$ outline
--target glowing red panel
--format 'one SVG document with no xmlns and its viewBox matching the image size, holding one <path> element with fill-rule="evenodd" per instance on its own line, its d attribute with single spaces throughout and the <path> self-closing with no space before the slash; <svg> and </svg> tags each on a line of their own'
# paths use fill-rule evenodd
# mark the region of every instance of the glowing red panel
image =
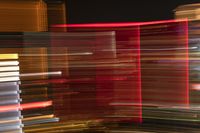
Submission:
<svg viewBox="0 0 200 133">
<path fill-rule="evenodd" d="M 96 72 L 97 82 L 96 81 L 97 89 L 97 102 L 102 107 L 109 107 L 109 104 L 114 106 L 114 114 L 119 114 L 121 107 L 129 106 L 133 106 L 132 111 L 133 109 L 135 121 L 140 122 L 142 121 L 142 103 L 146 104 L 161 105 L 174 105 L 187 106 L 189 105 L 188 72 L 188 25 L 186 19 L 180 19 L 178 20 L 169 20 L 149 22 L 125 23 L 106 23 L 84 24 L 53 25 L 53 27 L 68 27 L 70 31 L 87 31 L 92 32 L 101 31 L 115 31 L 116 37 L 116 55 L 118 60 L 122 60 L 126 59 L 135 60 L 135 63 L 132 62 L 132 68 L 125 68 L 130 72 L 126 76 L 130 78 L 127 82 L 123 81 L 116 82 L 102 82 L 105 76 L 101 76 L 103 68 L 97 68 L 97 74 Z M 123 72 L 124 68 L 114 68 L 111 70 L 115 73 L 118 71 Z M 181 47 L 182 56 L 180 58 L 180 52 L 177 50 Z M 104 97 L 111 97 L 110 100 L 101 99 Z M 164 69 L 159 66 L 165 66 L 166 64 L 169 66 L 165 69 Z M 168 41 L 174 40 L 175 43 L 165 43 Z M 136 77 L 131 79 L 130 77 L 130 73 Z M 171 87 L 171 92 L 166 91 L 166 86 L 169 90 Z M 110 93 L 106 93 L 106 88 L 110 90 Z M 174 82 L 169 81 L 174 77 Z M 168 39 L 163 41 L 162 38 Z M 142 84 L 141 81 L 140 75 L 142 78 Z M 124 44 L 121 42 L 127 42 Z M 169 56 L 166 56 L 168 52 Z M 115 77 L 116 75 L 111 76 Z"/>
<path fill-rule="evenodd" d="M 115 41 L 113 44 L 115 48 L 111 51 L 101 51 L 102 47 L 101 48 L 102 44 L 96 44 L 96 53 L 95 59 L 99 60 L 106 55 L 106 58 L 111 59 L 113 55 L 108 55 L 113 52 L 116 54 L 114 59 L 112 60 L 116 66 L 111 68 L 109 67 L 96 67 L 96 93 L 97 105 L 102 112 L 108 111 L 107 115 L 112 116 L 113 120 L 126 121 L 142 122 L 142 103 L 141 88 L 140 55 L 140 28 L 137 23 L 107 23 L 105 24 L 100 24 L 70 25 L 69 31 L 75 31 L 98 32 L 102 32 L 115 31 Z M 127 77 L 123 80 L 117 80 L 113 81 L 109 80 L 106 81 L 106 76 L 115 79 L 120 76 Z M 97 43 L 102 38 L 97 38 Z M 104 62 L 107 63 L 105 58 Z M 122 117 L 126 115 L 128 117 Z M 107 49 L 109 49 L 107 45 Z M 106 73 L 110 73 L 109 75 Z"/>
</svg>

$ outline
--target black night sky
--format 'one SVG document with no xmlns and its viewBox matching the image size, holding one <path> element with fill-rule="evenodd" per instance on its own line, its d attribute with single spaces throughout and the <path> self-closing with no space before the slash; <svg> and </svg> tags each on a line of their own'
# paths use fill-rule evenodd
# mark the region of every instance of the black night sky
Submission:
<svg viewBox="0 0 200 133">
<path fill-rule="evenodd" d="M 200 4 L 200 0 L 67 0 L 67 12 L 68 18 L 67 22 L 70 23 L 87 23 L 108 22 L 118 22 L 139 21 L 147 21 L 160 20 L 173 19 L 173 11 L 177 6 L 185 4 L 197 3 L 198 1 Z"/>
</svg>

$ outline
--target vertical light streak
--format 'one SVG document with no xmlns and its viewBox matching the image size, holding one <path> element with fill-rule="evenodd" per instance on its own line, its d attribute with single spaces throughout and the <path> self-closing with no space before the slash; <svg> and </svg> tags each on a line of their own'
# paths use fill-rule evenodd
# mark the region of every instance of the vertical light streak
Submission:
<svg viewBox="0 0 200 133">
<path fill-rule="evenodd" d="M 187 106 L 189 107 L 189 52 L 188 47 L 189 47 L 188 43 L 189 41 L 188 36 L 189 38 L 188 31 L 188 20 L 186 20 L 185 23 L 185 31 L 184 29 L 185 33 L 185 37 L 186 51 L 186 95 L 185 100 L 187 101 L 185 101 Z"/>
<path fill-rule="evenodd" d="M 138 35 L 137 40 L 138 38 L 137 43 L 137 49 L 138 63 L 138 98 L 139 106 L 138 104 L 139 110 L 138 114 L 139 116 L 139 121 L 138 119 L 139 123 L 142 123 L 142 93 L 141 82 L 142 84 L 141 77 L 141 69 L 140 54 L 141 54 L 140 51 L 140 26 L 137 26 L 137 37 Z"/>
</svg>

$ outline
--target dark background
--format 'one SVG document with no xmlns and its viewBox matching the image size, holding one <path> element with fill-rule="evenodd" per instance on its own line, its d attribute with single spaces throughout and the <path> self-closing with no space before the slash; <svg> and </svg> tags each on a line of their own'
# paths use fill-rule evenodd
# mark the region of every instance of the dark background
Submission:
<svg viewBox="0 0 200 133">
<path fill-rule="evenodd" d="M 185 4 L 197 3 L 198 1 L 200 4 L 200 0 L 68 0 L 66 1 L 67 11 L 67 22 L 70 23 L 88 23 L 109 22 L 119 22 L 140 21 L 147 21 L 160 20 L 173 19 L 174 15 L 173 11 L 177 6 Z"/>
</svg>

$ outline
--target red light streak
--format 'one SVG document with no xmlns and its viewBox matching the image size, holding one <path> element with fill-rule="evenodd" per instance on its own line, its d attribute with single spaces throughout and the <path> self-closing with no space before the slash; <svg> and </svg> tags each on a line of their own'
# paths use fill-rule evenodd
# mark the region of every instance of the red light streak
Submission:
<svg viewBox="0 0 200 133">
<path fill-rule="evenodd" d="M 14 111 L 17 110 L 23 110 L 37 108 L 44 108 L 52 105 L 52 101 L 42 101 L 44 102 L 39 102 L 27 103 L 23 104 L 19 105 L 21 104 L 10 105 L 4 106 L 0 106 L 0 112 Z"/>
<path fill-rule="evenodd" d="M 40 108 L 44 108 L 52 105 L 52 101 L 47 101 L 43 102 L 37 102 L 31 103 L 21 104 L 21 105 L 20 109 L 23 110 L 27 109 Z"/>
<path fill-rule="evenodd" d="M 62 28 L 66 27 L 73 28 L 82 28 L 86 27 L 84 28 L 90 27 L 97 28 L 106 27 L 110 28 L 115 27 L 125 27 L 134 26 L 149 25 L 160 24 L 169 23 L 184 22 L 188 20 L 186 19 L 175 19 L 173 20 L 163 20 L 159 21 L 143 22 L 129 22 L 113 23 L 95 23 L 79 24 L 58 24 L 50 26 L 56 28 Z"/>
<path fill-rule="evenodd" d="M 194 84 L 191 84 L 191 89 L 193 90 L 200 91 L 200 84 L 196 83 L 197 84 L 192 83 Z"/>
</svg>

